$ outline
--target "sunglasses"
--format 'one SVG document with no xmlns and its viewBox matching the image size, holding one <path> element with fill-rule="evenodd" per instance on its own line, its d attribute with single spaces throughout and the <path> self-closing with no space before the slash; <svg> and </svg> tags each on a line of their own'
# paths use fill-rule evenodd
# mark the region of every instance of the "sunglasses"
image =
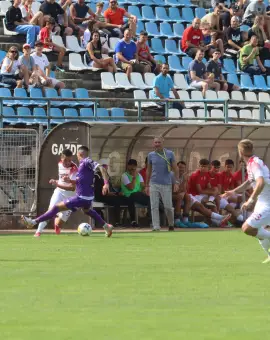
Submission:
<svg viewBox="0 0 270 340">
<path fill-rule="evenodd" d="M 14 50 L 10 50 L 12 51 L 9 51 L 9 53 L 18 53 L 18 52 Z"/>
</svg>

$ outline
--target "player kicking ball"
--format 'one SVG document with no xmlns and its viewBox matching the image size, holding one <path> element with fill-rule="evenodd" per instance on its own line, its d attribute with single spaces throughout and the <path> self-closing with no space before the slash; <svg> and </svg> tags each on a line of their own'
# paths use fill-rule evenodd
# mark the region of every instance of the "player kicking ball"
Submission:
<svg viewBox="0 0 270 340">
<path fill-rule="evenodd" d="M 266 263 L 270 262 L 270 254 L 269 250 L 270 246 L 270 232 L 264 228 L 270 224 L 270 172 L 268 168 L 260 158 L 254 155 L 254 148 L 252 140 L 244 139 L 238 145 L 239 156 L 243 159 L 247 166 L 248 179 L 244 183 L 233 190 L 225 192 L 224 197 L 237 194 L 242 193 L 251 187 L 254 189 L 248 200 L 242 205 L 242 210 L 246 210 L 250 209 L 255 205 L 253 213 L 247 219 L 241 227 L 245 234 L 258 238 L 261 245 L 268 255 L 267 259 L 262 263 Z"/>
<path fill-rule="evenodd" d="M 79 166 L 76 178 L 76 180 L 72 180 L 69 176 L 64 176 L 63 181 L 72 185 L 76 185 L 76 195 L 61 202 L 56 204 L 49 210 L 42 215 L 35 219 L 24 216 L 22 218 L 23 223 L 29 228 L 33 228 L 35 225 L 53 218 L 60 212 L 66 211 L 70 210 L 74 212 L 79 209 L 83 210 L 85 214 L 91 217 L 96 221 L 102 224 L 105 231 L 105 236 L 111 237 L 113 228 L 113 226 L 105 222 L 97 212 L 91 209 L 92 200 L 94 199 L 94 176 L 95 170 L 99 167 L 105 183 L 102 191 L 103 195 L 106 195 L 109 189 L 108 175 L 102 166 L 88 157 L 89 151 L 88 147 L 82 145 L 78 150 L 77 155 Z"/>
</svg>

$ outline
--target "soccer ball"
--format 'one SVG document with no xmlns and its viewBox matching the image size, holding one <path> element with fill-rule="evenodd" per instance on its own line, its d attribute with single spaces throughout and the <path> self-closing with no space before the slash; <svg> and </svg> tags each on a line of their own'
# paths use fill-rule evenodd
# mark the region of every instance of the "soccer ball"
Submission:
<svg viewBox="0 0 270 340">
<path fill-rule="evenodd" d="M 79 235 L 84 236 L 89 236 L 92 231 L 92 227 L 87 223 L 81 223 L 78 227 L 78 231 Z"/>
</svg>

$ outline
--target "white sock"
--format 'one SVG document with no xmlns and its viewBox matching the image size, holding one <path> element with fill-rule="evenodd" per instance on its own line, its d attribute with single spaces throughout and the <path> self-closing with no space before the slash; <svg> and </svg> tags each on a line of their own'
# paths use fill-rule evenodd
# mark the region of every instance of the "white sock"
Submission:
<svg viewBox="0 0 270 340">
<path fill-rule="evenodd" d="M 260 228 L 258 231 L 256 238 L 257 237 L 259 239 L 266 239 L 270 240 L 270 232 L 263 228 Z"/>
<path fill-rule="evenodd" d="M 214 201 L 215 199 L 215 197 L 214 196 L 210 196 L 209 199 L 209 201 Z"/>
<path fill-rule="evenodd" d="M 36 232 L 40 232 L 41 233 L 47 225 L 49 223 L 46 221 L 42 222 L 40 222 L 38 226 L 38 228 Z"/>
<path fill-rule="evenodd" d="M 224 218 L 223 215 L 222 215 L 212 212 L 211 214 L 211 218 L 212 222 L 214 220 L 219 220 L 220 221 Z"/>
<path fill-rule="evenodd" d="M 241 214 L 237 216 L 237 220 L 241 222 L 245 221 L 244 220 L 243 215 Z"/>
<path fill-rule="evenodd" d="M 268 255 L 268 256 L 270 255 L 269 250 L 270 246 L 270 242 L 269 239 L 262 239 L 264 240 L 259 240 L 260 245 L 261 245 L 264 250 Z"/>
</svg>

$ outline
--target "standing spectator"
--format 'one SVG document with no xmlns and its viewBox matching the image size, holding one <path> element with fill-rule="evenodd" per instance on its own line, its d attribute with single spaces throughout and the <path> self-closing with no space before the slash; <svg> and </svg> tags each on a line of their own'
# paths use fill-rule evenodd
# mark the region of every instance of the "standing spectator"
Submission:
<svg viewBox="0 0 270 340">
<path fill-rule="evenodd" d="M 266 7 L 263 0 L 254 0 L 249 3 L 249 4 L 246 9 L 243 17 L 243 21 L 242 23 L 251 26 L 249 27 L 253 26 L 254 21 L 256 16 L 260 16 L 260 15 L 264 16 L 265 20 L 265 24 L 267 29 L 267 36 L 269 40 L 270 38 L 270 17 L 268 17 L 266 11 Z"/>
<path fill-rule="evenodd" d="M 219 91 L 220 87 L 219 83 L 214 81 L 214 76 L 213 74 L 207 75 L 206 71 L 206 67 L 202 61 L 204 56 L 204 52 L 202 50 L 198 50 L 195 58 L 189 65 L 189 69 L 188 69 L 190 80 L 191 78 L 191 86 L 196 88 L 198 89 L 202 89 L 202 93 L 205 98 L 206 91 L 209 89 L 214 89 L 215 91 Z"/>
<path fill-rule="evenodd" d="M 65 70 L 64 69 L 63 64 L 63 59 L 65 55 L 66 51 L 67 50 L 63 47 L 57 45 L 52 42 L 52 30 L 55 24 L 55 20 L 51 17 L 47 19 L 45 23 L 45 27 L 42 28 L 40 32 L 40 40 L 43 44 L 43 48 L 48 48 L 58 53 L 58 58 L 56 67 L 61 71 Z"/>
<path fill-rule="evenodd" d="M 35 63 L 40 71 L 40 75 L 42 78 L 42 85 L 45 86 L 52 87 L 59 91 L 66 86 L 64 83 L 56 79 L 49 76 L 50 72 L 50 64 L 46 55 L 42 53 L 43 48 L 43 44 L 41 41 L 37 41 L 35 45 L 35 52 L 31 54 L 35 61 Z"/>
<path fill-rule="evenodd" d="M 137 17 L 129 13 L 123 8 L 118 7 L 118 4 L 116 0 L 110 0 L 109 4 L 109 8 L 104 12 L 104 15 L 106 22 L 115 25 L 115 28 L 111 29 L 111 32 L 112 30 L 114 36 L 122 38 L 125 31 L 128 27 L 130 29 L 131 35 L 132 37 L 136 37 L 136 35 Z M 125 25 L 123 18 L 126 17 L 130 20 Z"/>
<path fill-rule="evenodd" d="M 162 200 L 169 225 L 169 231 L 174 231 L 174 211 L 172 201 L 172 180 L 171 171 L 173 171 L 175 177 L 174 192 L 177 192 L 179 188 L 179 173 L 174 154 L 171 150 L 165 149 L 163 146 L 163 137 L 154 137 L 154 151 L 148 154 L 147 176 L 146 185 L 146 193 L 150 195 L 151 209 L 152 215 L 153 231 L 157 231 L 160 230 L 159 201 Z"/>
<path fill-rule="evenodd" d="M 150 66 L 152 72 L 160 73 L 160 65 L 153 57 L 150 52 L 150 50 L 148 44 L 147 45 L 148 39 L 148 33 L 145 31 L 141 31 L 140 34 L 139 39 L 137 42 L 137 49 L 138 59 L 140 62 L 141 63 Z"/>
<path fill-rule="evenodd" d="M 212 58 L 206 65 L 206 70 L 208 73 L 208 78 L 210 74 L 214 74 L 214 80 L 215 82 L 220 84 L 220 90 L 231 92 L 231 91 L 240 89 L 237 85 L 230 83 L 227 82 L 223 76 L 221 67 L 219 63 L 219 59 L 221 55 L 220 51 L 219 50 L 215 50 L 215 51 Z"/>
<path fill-rule="evenodd" d="M 192 25 L 188 27 L 184 30 L 182 39 L 181 44 L 182 50 L 191 57 L 194 58 L 199 48 L 200 49 L 204 49 L 203 46 L 203 36 L 202 32 L 200 28 L 201 20 L 198 18 L 194 18 Z"/>
<path fill-rule="evenodd" d="M 235 16 L 234 15 L 231 19 L 231 24 L 226 31 L 226 36 L 227 46 L 226 53 L 230 54 L 231 56 L 236 58 L 237 55 L 240 50 L 243 46 L 244 43 L 242 34 L 239 27 L 239 19 Z"/>
<path fill-rule="evenodd" d="M 53 31 L 55 34 L 63 36 L 64 35 L 70 36 L 73 32 L 72 28 L 68 27 L 68 18 L 67 14 L 63 8 L 54 0 L 45 0 L 42 5 L 41 4 L 40 11 L 44 14 L 44 22 L 47 18 L 45 16 L 50 16 L 55 19 L 56 24 L 53 29 Z M 58 20 L 59 16 L 63 16 L 63 25 L 60 25 Z"/>
<path fill-rule="evenodd" d="M 263 74 L 270 75 L 270 68 L 264 66 L 259 56 L 259 53 L 258 40 L 257 36 L 253 35 L 250 40 L 250 43 L 244 46 L 240 51 L 240 56 L 239 61 L 240 69 L 244 72 L 248 73 L 252 75 L 259 75 Z M 257 65 L 253 65 L 255 60 L 257 61 Z"/>
<path fill-rule="evenodd" d="M 250 39 L 252 35 L 256 35 L 258 39 L 259 55 L 261 60 L 263 61 L 270 58 L 270 45 L 268 40 L 267 42 L 267 37 L 264 29 L 264 25 L 265 19 L 264 21 L 264 16 L 256 16 L 254 22 L 254 24 L 248 33 Z"/>
<path fill-rule="evenodd" d="M 131 72 L 137 72 L 141 73 L 150 72 L 150 67 L 147 65 L 143 65 L 139 62 L 137 52 L 137 47 L 134 41 L 131 40 L 131 31 L 127 28 L 124 32 L 124 38 L 117 43 L 115 47 L 115 57 L 116 65 L 124 71 L 125 71 L 129 79 L 130 79 Z"/>
<path fill-rule="evenodd" d="M 27 22 L 32 25 L 36 25 L 40 27 L 41 29 L 43 26 L 43 13 L 40 11 L 38 11 L 35 15 L 32 10 L 32 6 L 33 0 L 23 0 L 20 8 L 21 10 L 23 19 Z"/>
<path fill-rule="evenodd" d="M 172 91 L 175 97 L 175 99 L 180 99 L 180 98 L 175 88 L 174 89 L 174 84 L 169 74 L 169 65 L 165 63 L 163 63 L 161 67 L 161 73 L 157 76 L 154 78 L 153 85 L 153 89 L 150 94 L 151 98 L 164 100 L 165 99 L 170 99 L 170 91 Z M 183 108 L 184 107 L 182 103 L 178 102 L 173 102 L 172 105 L 173 108 L 177 109 L 181 112 Z M 158 104 L 164 106 L 165 104 L 163 101 Z"/>
<path fill-rule="evenodd" d="M 8 30 L 17 32 L 17 33 L 26 35 L 26 41 L 33 49 L 37 37 L 39 33 L 40 29 L 40 27 L 35 25 L 30 24 L 22 18 L 22 13 L 20 8 L 19 7 L 21 3 L 21 0 L 14 0 L 13 5 L 14 6 L 9 7 L 8 11 L 6 12 L 6 16 L 5 18 L 6 22 L 6 26 Z"/>
<path fill-rule="evenodd" d="M 71 18 L 75 24 L 76 25 L 80 27 L 81 31 L 81 33 L 79 34 L 83 35 L 83 33 L 87 27 L 89 20 L 91 20 L 91 18 L 95 18 L 96 16 L 90 8 L 90 7 L 85 4 L 85 0 L 77 0 L 77 3 L 73 3 L 70 7 L 70 14 Z M 90 15 L 90 18 L 86 18 L 87 13 L 88 14 Z"/>
<path fill-rule="evenodd" d="M 98 31 L 94 31 L 93 33 L 92 31 L 92 40 L 87 44 L 86 57 L 86 61 L 87 65 L 91 67 L 103 69 L 109 72 L 113 72 L 116 73 L 117 69 L 114 61 L 113 58 L 109 57 L 105 58 L 102 57 L 102 45 L 100 39 L 100 35 Z"/>
</svg>

